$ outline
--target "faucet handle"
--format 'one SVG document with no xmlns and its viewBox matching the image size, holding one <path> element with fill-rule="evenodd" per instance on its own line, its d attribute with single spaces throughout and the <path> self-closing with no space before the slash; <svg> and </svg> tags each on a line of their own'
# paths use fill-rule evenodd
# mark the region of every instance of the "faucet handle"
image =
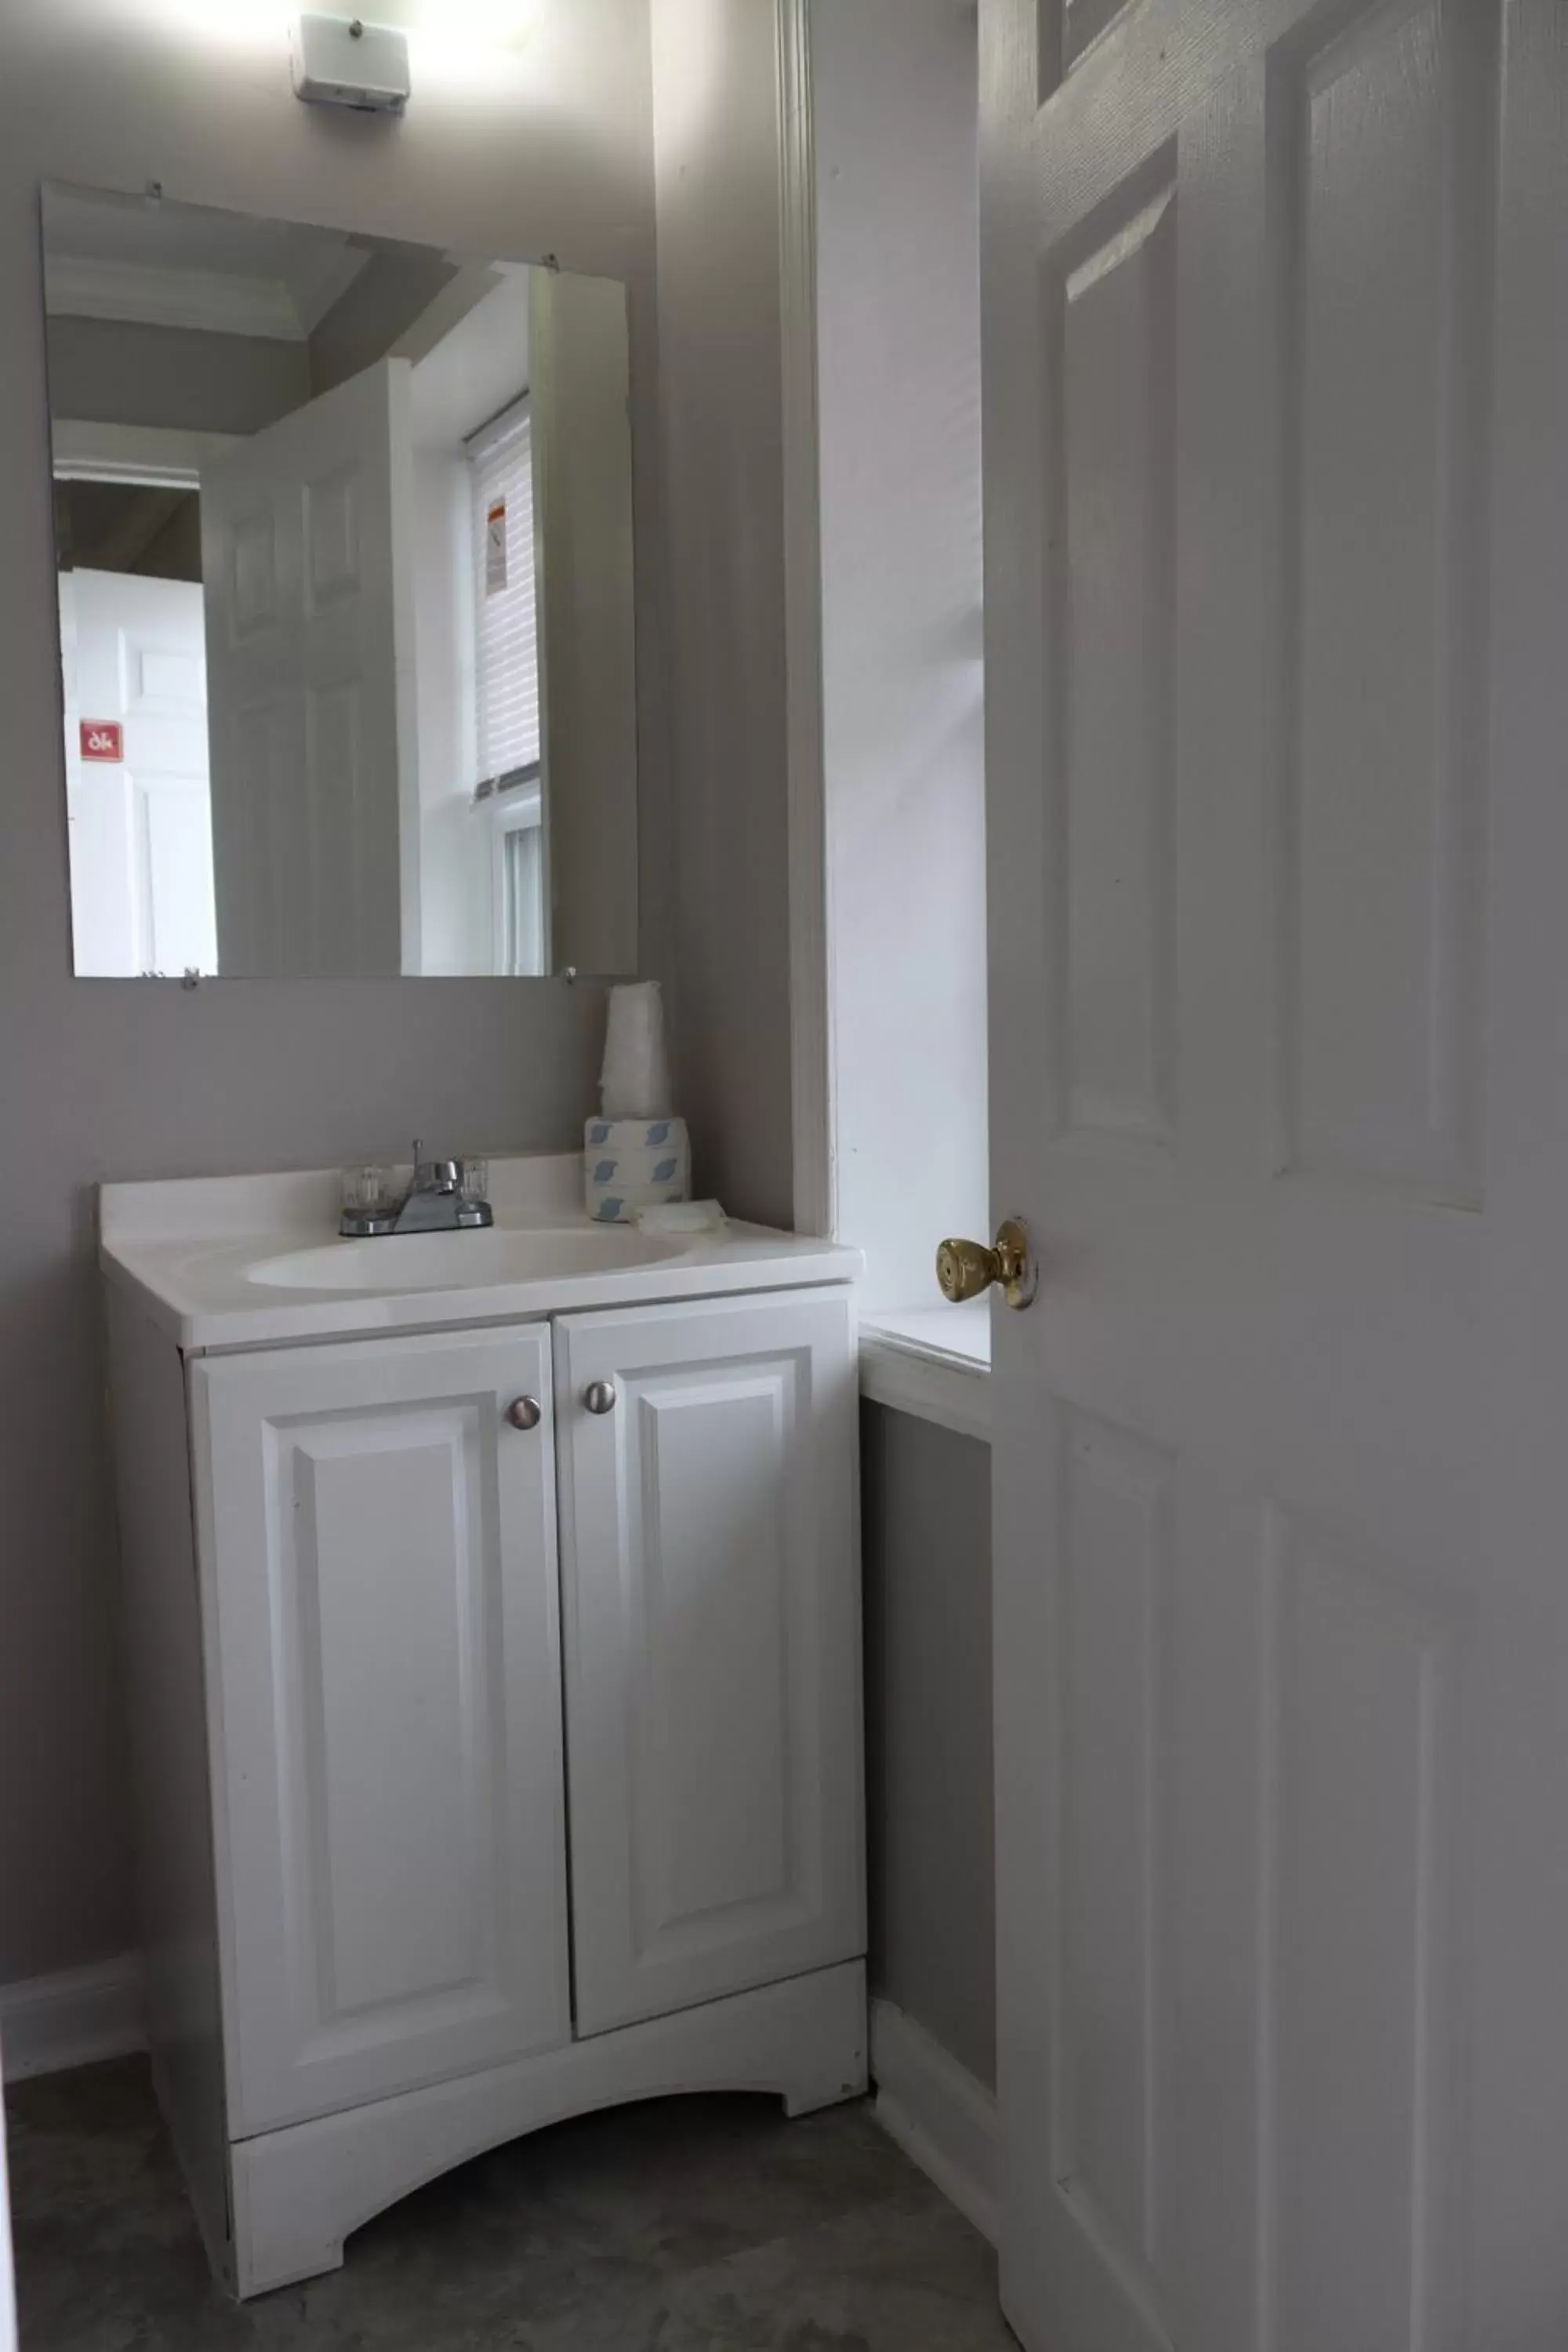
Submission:
<svg viewBox="0 0 1568 2352">
<path fill-rule="evenodd" d="M 459 1227 L 489 1226 L 494 1223 L 493 1213 L 487 1196 L 489 1190 L 489 1162 L 484 1157 L 465 1158 L 458 1163 L 459 1174 L 459 1198 L 457 1214 Z"/>
<path fill-rule="evenodd" d="M 416 1137 L 413 1143 L 414 1156 L 411 1187 L 414 1192 L 432 1192 L 443 1194 L 455 1193 L 460 1190 L 461 1163 L 450 1159 L 425 1160 L 422 1139 Z"/>
</svg>

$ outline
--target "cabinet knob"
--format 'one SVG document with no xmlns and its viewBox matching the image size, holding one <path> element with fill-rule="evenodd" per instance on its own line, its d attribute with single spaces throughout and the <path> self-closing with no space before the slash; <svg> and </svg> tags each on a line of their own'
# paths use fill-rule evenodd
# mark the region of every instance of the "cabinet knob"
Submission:
<svg viewBox="0 0 1568 2352">
<path fill-rule="evenodd" d="M 606 1414 L 614 1409 L 617 1401 L 617 1391 L 614 1383 L 608 1381 L 600 1380 L 590 1382 L 584 1393 L 584 1402 L 588 1411 L 600 1415 Z"/>
<path fill-rule="evenodd" d="M 514 1427 L 521 1431 L 531 1431 L 538 1426 L 542 1419 L 542 1408 L 538 1399 L 529 1395 L 523 1395 L 514 1400 L 507 1409 L 506 1417 Z"/>
</svg>

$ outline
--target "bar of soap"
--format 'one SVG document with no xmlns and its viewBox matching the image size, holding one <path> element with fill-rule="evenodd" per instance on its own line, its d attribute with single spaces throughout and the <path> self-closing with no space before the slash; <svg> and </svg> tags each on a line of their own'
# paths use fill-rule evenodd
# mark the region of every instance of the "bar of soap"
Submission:
<svg viewBox="0 0 1568 2352">
<path fill-rule="evenodd" d="M 720 1203 L 714 1200 L 658 1204 L 639 1208 L 635 1214 L 638 1230 L 653 1234 L 721 1234 L 727 1229 L 728 1220 Z"/>
</svg>

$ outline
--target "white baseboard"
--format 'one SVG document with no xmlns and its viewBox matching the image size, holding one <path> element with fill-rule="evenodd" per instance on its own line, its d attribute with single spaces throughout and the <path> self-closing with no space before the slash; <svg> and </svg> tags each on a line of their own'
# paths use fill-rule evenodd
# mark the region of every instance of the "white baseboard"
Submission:
<svg viewBox="0 0 1568 2352">
<path fill-rule="evenodd" d="M 993 2245 L 998 2239 L 998 2131 L 995 2096 L 915 2021 L 891 2001 L 874 1998 L 870 2005 L 870 2071 L 877 2088 L 874 2114 L 891 2137 Z"/>
<path fill-rule="evenodd" d="M 128 1954 L 91 1966 L 0 1986 L 0 2072 L 7 2083 L 138 2051 L 147 2046 L 142 2012 L 141 1965 L 136 1954 Z"/>
</svg>

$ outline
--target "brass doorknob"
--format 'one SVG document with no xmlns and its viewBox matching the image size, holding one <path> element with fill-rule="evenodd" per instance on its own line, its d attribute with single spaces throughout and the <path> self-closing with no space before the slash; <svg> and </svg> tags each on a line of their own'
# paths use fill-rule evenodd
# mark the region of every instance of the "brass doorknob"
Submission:
<svg viewBox="0 0 1568 2352">
<path fill-rule="evenodd" d="M 1026 1228 L 1020 1220 L 1007 1219 L 1000 1226 L 993 1247 L 966 1239 L 948 1238 L 939 1245 L 936 1257 L 936 1280 L 949 1303 L 962 1303 L 983 1294 L 993 1283 L 1002 1287 L 1008 1307 L 1020 1309 L 1032 1302 L 1037 1284 L 1037 1264 Z"/>
</svg>

